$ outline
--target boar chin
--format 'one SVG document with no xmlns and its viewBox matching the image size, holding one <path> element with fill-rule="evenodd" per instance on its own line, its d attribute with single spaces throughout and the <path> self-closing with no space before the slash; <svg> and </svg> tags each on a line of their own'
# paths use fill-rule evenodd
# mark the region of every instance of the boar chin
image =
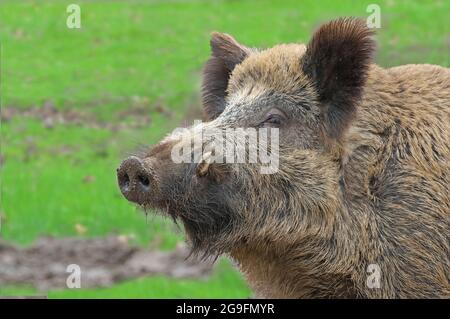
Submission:
<svg viewBox="0 0 450 319">
<path fill-rule="evenodd" d="M 227 250 L 229 239 L 233 236 L 230 236 L 240 219 L 230 203 L 230 197 L 220 184 L 213 184 L 200 182 L 194 177 L 193 182 L 183 185 L 177 183 L 175 188 L 172 183 L 170 191 L 163 186 L 158 193 L 165 194 L 164 198 L 157 196 L 151 197 L 143 206 L 145 210 L 152 209 L 163 216 L 172 219 L 176 225 L 183 225 L 187 240 L 191 247 L 193 252 L 204 256 L 221 254 Z M 182 180 L 186 181 L 187 177 Z"/>
<path fill-rule="evenodd" d="M 229 210 L 229 208 L 225 205 L 220 206 L 215 204 L 208 205 L 200 202 L 200 204 L 193 204 L 188 207 L 173 210 L 169 208 L 168 213 L 176 222 L 178 220 L 182 222 L 188 240 L 192 247 L 193 251 L 198 252 L 202 252 L 206 255 L 219 254 L 224 252 L 227 248 L 226 242 L 233 236 L 229 236 L 233 231 L 233 226 L 236 222 L 235 218 L 236 214 Z"/>
</svg>

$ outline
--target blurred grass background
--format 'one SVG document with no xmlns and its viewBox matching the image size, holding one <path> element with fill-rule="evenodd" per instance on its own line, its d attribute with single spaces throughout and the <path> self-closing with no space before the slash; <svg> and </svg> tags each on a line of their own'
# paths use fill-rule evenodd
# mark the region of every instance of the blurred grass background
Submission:
<svg viewBox="0 0 450 319">
<path fill-rule="evenodd" d="M 410 63 L 450 64 L 450 1 L 292 1 L 136 1 L 77 1 L 81 8 L 81 29 L 68 29 L 66 8 L 72 1 L 1 1 L 0 5 L 1 79 L 2 122 L 1 127 L 1 238 L 26 246 L 40 235 L 69 236 L 101 236 L 112 233 L 130 235 L 136 245 L 146 245 L 157 237 L 162 249 L 172 249 L 183 236 L 169 221 L 151 215 L 147 223 L 144 214 L 122 199 L 116 186 L 115 169 L 121 159 L 140 145 L 152 144 L 192 115 L 198 107 L 201 68 L 209 53 L 209 35 L 212 30 L 230 33 L 247 46 L 268 47 L 281 42 L 306 42 L 314 29 L 322 22 L 340 16 L 368 17 L 367 4 L 376 3 L 381 7 L 382 24 L 377 36 L 379 44 L 377 63 L 386 67 Z M 228 262 L 222 261 L 209 280 L 177 280 L 161 277 L 143 278 L 100 289 L 60 291 L 49 291 L 49 297 L 249 297 L 250 293 L 244 282 Z M 62 112 L 75 111 L 81 122 L 51 123 L 25 115 L 26 110 L 45 108 L 46 104 Z M 0 287 L 0 295 L 35 294 L 34 289 L 27 287 Z M 150 119 L 147 125 L 133 126 L 133 121 L 144 115 Z M 15 111 L 16 117 L 4 115 Z"/>
</svg>

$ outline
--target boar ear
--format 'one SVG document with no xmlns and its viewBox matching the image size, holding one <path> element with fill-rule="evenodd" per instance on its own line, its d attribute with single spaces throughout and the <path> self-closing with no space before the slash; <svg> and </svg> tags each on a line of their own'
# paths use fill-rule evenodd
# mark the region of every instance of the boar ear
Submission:
<svg viewBox="0 0 450 319">
<path fill-rule="evenodd" d="M 226 90 L 228 85 L 228 81 L 231 73 L 237 64 L 241 63 L 250 53 L 251 50 L 240 44 L 230 35 L 213 32 L 210 43 L 211 49 L 211 56 L 204 66 L 203 72 L 202 95 L 202 100 L 205 116 L 208 120 L 212 120 L 221 114 L 225 107 Z"/>
<path fill-rule="evenodd" d="M 318 93 L 320 103 L 323 109 L 325 128 L 330 138 L 338 139 L 349 125 L 356 111 L 356 106 L 361 96 L 375 47 L 375 43 L 372 37 L 373 33 L 362 20 L 350 18 L 342 18 L 330 22 L 320 27 L 314 34 L 307 46 L 307 50 L 302 60 L 302 70 L 312 81 Z"/>
</svg>

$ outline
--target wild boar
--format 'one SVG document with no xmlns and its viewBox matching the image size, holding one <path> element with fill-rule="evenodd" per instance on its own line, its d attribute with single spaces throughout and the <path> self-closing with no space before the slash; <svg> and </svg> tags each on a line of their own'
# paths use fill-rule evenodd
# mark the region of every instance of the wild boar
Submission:
<svg viewBox="0 0 450 319">
<path fill-rule="evenodd" d="M 158 144 L 142 154 L 125 159 L 118 169 L 118 182 L 123 195 L 129 200 L 145 207 L 156 208 L 184 225 L 186 237 L 194 252 L 209 255 L 227 255 L 237 264 L 257 296 L 279 298 L 448 298 L 450 294 L 449 277 L 450 69 L 434 65 L 408 65 L 384 69 L 373 62 L 375 47 L 372 30 L 360 19 L 341 18 L 322 25 L 314 34 L 308 44 L 281 44 L 265 50 L 246 47 L 227 34 L 212 33 L 211 56 L 204 66 L 202 98 L 206 122 L 169 135 Z M 259 169 L 261 163 L 231 163 L 210 160 L 211 152 L 203 153 L 190 163 L 172 160 L 174 147 L 193 143 L 186 137 L 195 135 L 198 130 L 215 129 L 221 132 L 237 128 L 266 128 L 278 133 L 278 165 L 275 172 L 264 174 Z M 259 149 L 260 143 L 249 145 Z"/>
</svg>

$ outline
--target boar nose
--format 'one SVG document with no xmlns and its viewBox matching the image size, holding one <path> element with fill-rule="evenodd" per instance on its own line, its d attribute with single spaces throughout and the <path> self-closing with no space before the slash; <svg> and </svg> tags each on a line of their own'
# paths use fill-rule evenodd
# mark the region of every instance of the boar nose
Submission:
<svg viewBox="0 0 450 319">
<path fill-rule="evenodd" d="M 150 172 L 146 168 L 142 160 L 135 156 L 131 156 L 123 161 L 120 166 L 117 170 L 117 175 L 119 187 L 123 195 L 130 201 L 140 204 L 144 204 L 148 198 L 151 190 L 151 176 Z"/>
</svg>

